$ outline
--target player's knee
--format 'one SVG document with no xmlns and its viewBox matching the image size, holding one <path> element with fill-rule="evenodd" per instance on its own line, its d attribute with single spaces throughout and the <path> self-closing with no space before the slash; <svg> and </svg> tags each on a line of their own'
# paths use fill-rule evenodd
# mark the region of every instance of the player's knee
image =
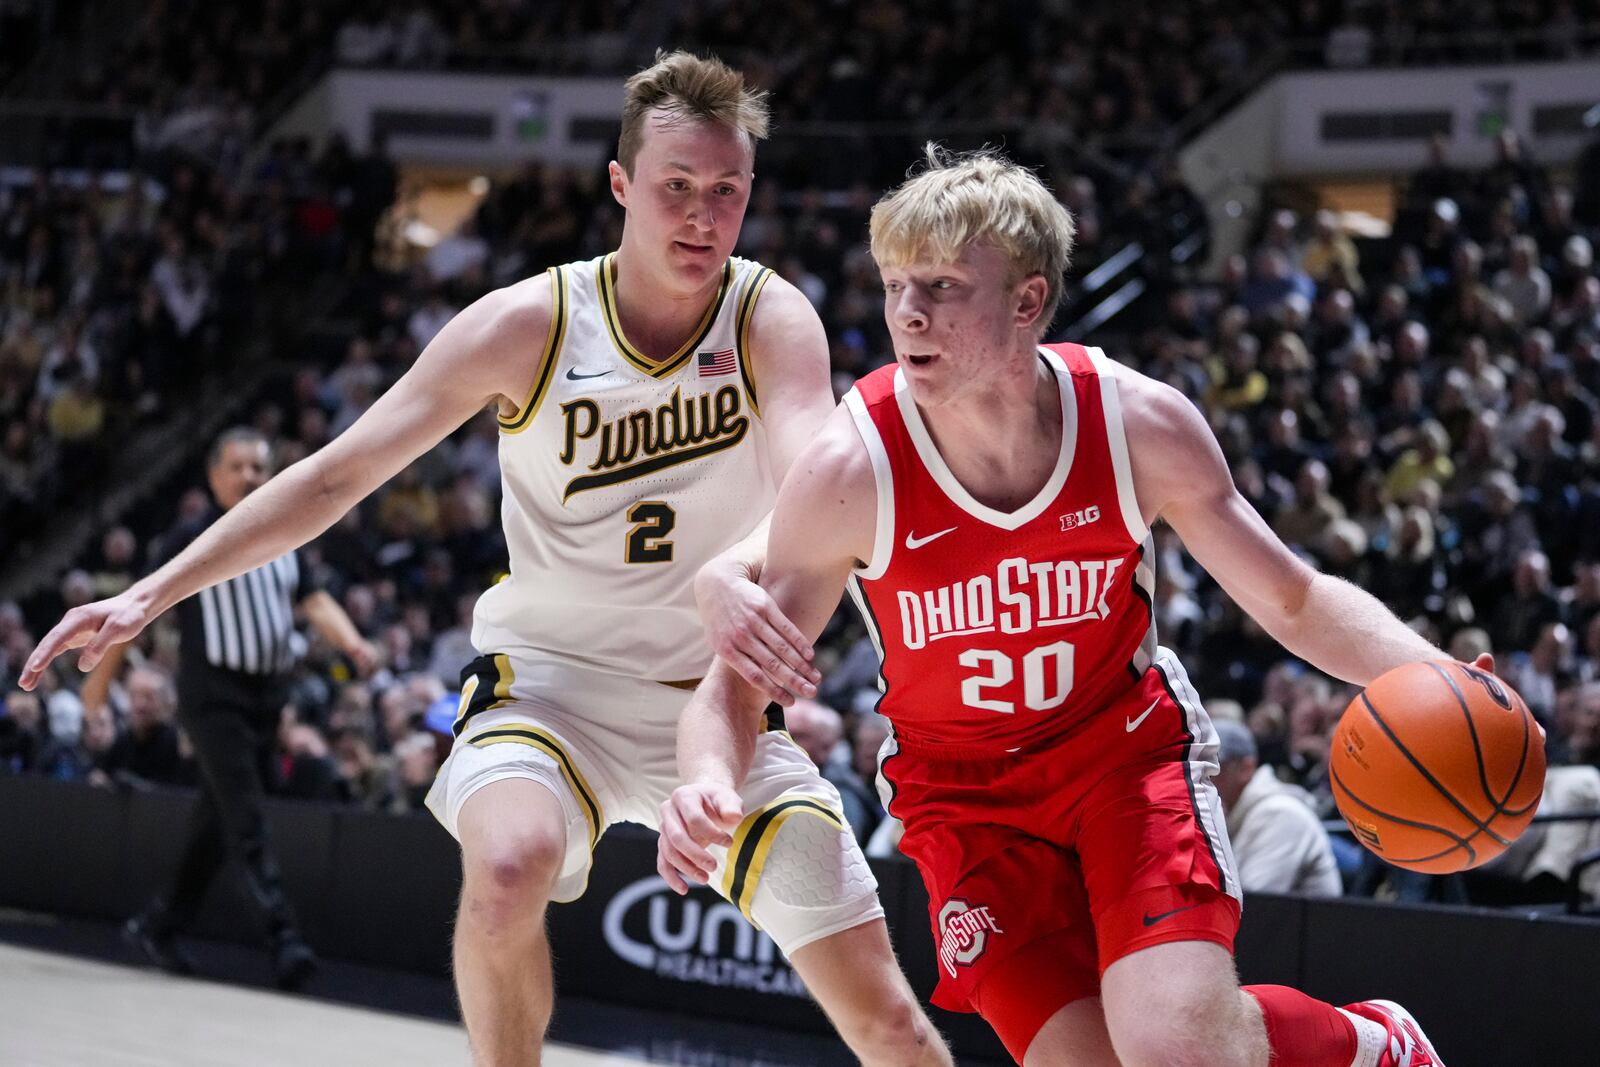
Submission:
<svg viewBox="0 0 1600 1067">
<path fill-rule="evenodd" d="M 481 909 L 485 918 L 501 922 L 526 917 L 530 906 L 544 903 L 559 875 L 565 852 L 565 842 L 560 832 L 544 828 L 529 828 L 519 832 L 499 835 L 465 858 L 467 891 L 472 903 Z"/>
<path fill-rule="evenodd" d="M 867 1065 L 913 1062 L 920 1062 L 927 1049 L 940 1044 L 941 1040 L 917 1002 L 908 993 L 891 996 L 881 1003 L 860 1006 L 865 1010 L 857 1011 L 849 1026 L 849 1042 L 856 1053 Z"/>
<path fill-rule="evenodd" d="M 1177 1011 L 1163 1018 L 1142 1017 L 1136 1026 L 1112 1026 L 1111 1035 L 1117 1058 L 1122 1067 L 1252 1067 L 1251 1060 L 1245 1056 L 1241 1043 L 1246 1035 L 1236 1027 L 1220 1025 L 1215 1015 L 1200 1011 Z"/>
</svg>

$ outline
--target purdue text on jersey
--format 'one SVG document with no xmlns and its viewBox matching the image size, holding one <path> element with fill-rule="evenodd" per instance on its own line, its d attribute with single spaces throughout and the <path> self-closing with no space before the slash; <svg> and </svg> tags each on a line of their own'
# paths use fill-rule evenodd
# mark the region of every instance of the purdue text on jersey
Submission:
<svg viewBox="0 0 1600 1067">
<path fill-rule="evenodd" d="M 637 408 L 609 421 L 603 421 L 599 404 L 588 398 L 580 398 L 561 404 L 565 437 L 559 460 L 570 467 L 578 458 L 579 444 L 598 436 L 598 447 L 587 469 L 594 473 L 573 478 L 564 489 L 563 502 L 577 493 L 630 480 L 693 461 L 739 444 L 748 430 L 749 420 L 742 412 L 740 387 L 726 384 L 713 394 L 703 393 L 684 401 L 681 388 L 675 388 L 669 401 L 658 406 Z"/>
</svg>

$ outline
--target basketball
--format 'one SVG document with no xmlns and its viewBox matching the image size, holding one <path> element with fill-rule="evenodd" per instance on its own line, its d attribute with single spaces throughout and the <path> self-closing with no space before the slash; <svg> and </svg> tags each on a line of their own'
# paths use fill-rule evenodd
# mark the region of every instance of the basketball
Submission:
<svg viewBox="0 0 1600 1067">
<path fill-rule="evenodd" d="M 1527 705 L 1503 680 L 1472 666 L 1454 661 L 1415 662 L 1386 672 L 1357 696 L 1344 712 L 1330 745 L 1330 784 L 1341 815 L 1362 844 L 1390 864 L 1423 873 L 1446 874 L 1480 866 L 1501 853 L 1527 829 L 1542 796 L 1546 765 L 1543 736 Z"/>
</svg>

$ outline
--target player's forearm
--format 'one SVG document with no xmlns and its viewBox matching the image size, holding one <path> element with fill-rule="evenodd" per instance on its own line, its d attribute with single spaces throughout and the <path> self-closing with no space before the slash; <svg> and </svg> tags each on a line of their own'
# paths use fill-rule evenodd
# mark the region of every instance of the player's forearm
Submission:
<svg viewBox="0 0 1600 1067">
<path fill-rule="evenodd" d="M 1364 686 L 1389 669 L 1409 663 L 1433 659 L 1448 659 L 1448 655 L 1414 632 L 1377 599 L 1355 585 L 1326 574 L 1316 574 L 1298 608 L 1278 620 L 1258 619 L 1287 649 L 1327 674 Z"/>
<path fill-rule="evenodd" d="M 152 618 L 200 590 L 268 563 L 324 532 L 359 499 L 326 483 L 316 456 L 290 466 L 227 512 L 174 558 L 129 590 L 147 604 Z"/>
<path fill-rule="evenodd" d="M 717 558 L 722 564 L 740 567 L 745 575 L 759 575 L 766 558 L 768 539 L 773 514 L 769 511 L 747 536 L 720 554 Z"/>
<path fill-rule="evenodd" d="M 756 718 L 766 701 L 719 660 L 683 712 L 679 724 L 677 743 L 678 768 L 684 784 L 716 784 L 737 790 L 748 772 L 754 754 L 757 731 Z"/>
<path fill-rule="evenodd" d="M 320 590 L 309 595 L 301 603 L 310 622 L 335 648 L 346 653 L 355 648 L 363 639 L 353 622 L 335 599 L 326 592 Z"/>
</svg>

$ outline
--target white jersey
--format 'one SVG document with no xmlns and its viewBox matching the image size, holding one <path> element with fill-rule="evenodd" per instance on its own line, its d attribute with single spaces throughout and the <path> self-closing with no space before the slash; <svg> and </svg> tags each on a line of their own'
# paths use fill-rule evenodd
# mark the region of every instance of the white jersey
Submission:
<svg viewBox="0 0 1600 1067">
<path fill-rule="evenodd" d="M 554 659 L 654 681 L 685 681 L 703 676 L 712 658 L 693 596 L 692 582 L 701 565 L 747 535 L 772 507 L 776 493 L 747 344 L 752 311 L 772 271 L 748 260 L 729 258 L 715 299 L 688 343 L 659 365 L 642 355 L 624 338 L 616 308 L 613 255 L 550 269 L 554 310 L 535 384 L 528 399 L 514 415 L 500 418 L 499 456 L 504 492 L 502 514 L 511 573 L 478 599 L 472 639 L 478 651 L 524 661 Z"/>
</svg>

